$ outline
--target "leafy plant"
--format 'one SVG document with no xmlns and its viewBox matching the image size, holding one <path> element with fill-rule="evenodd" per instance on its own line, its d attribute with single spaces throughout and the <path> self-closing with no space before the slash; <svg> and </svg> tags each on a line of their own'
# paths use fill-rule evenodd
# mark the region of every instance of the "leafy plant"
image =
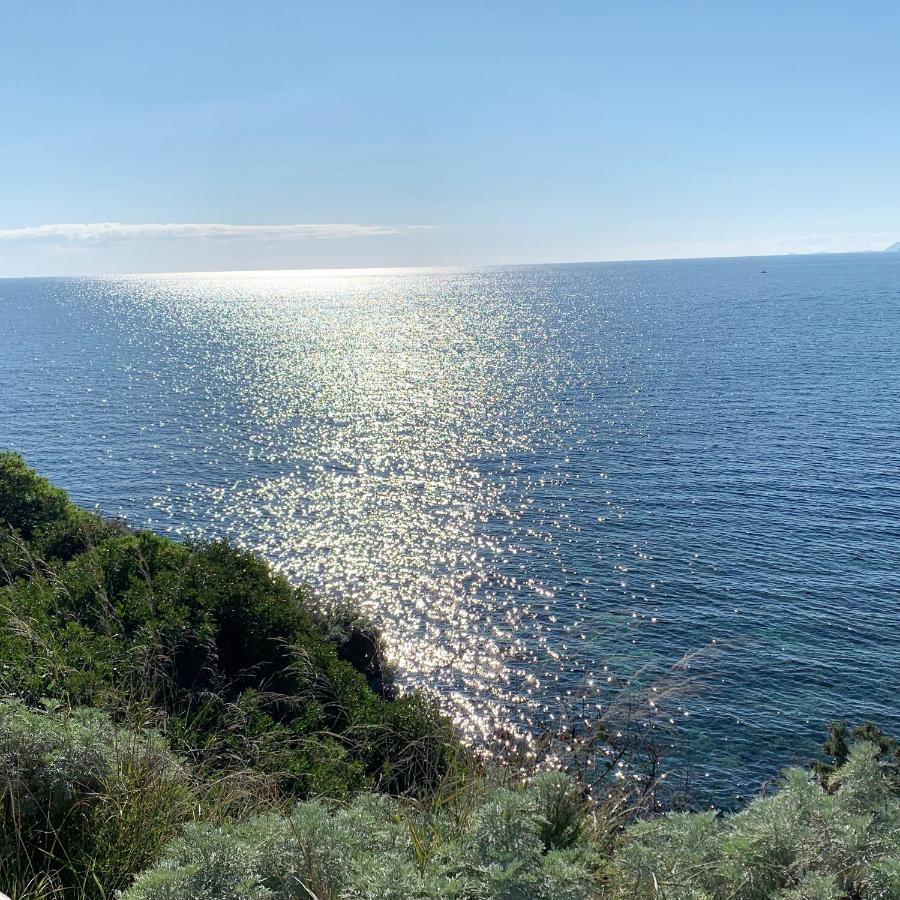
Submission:
<svg viewBox="0 0 900 900">
<path fill-rule="evenodd" d="M 486 792 L 463 825 L 445 811 L 429 814 L 409 803 L 380 795 L 362 794 L 346 806 L 320 801 L 301 802 L 288 816 L 261 816 L 225 829 L 193 824 L 167 848 L 160 865 L 140 876 L 122 900 L 236 900 L 247 897 L 274 900 L 314 897 L 318 900 L 415 900 L 419 898 L 453 898 L 586 900 L 597 892 L 597 858 L 581 828 L 569 833 L 569 848 L 545 850 L 542 832 L 545 823 L 539 815 L 550 781 L 524 789 L 498 788 Z M 426 846 L 415 836 L 427 828 L 435 838 Z M 554 778 L 554 794 L 574 789 Z"/>
<path fill-rule="evenodd" d="M 879 758 L 881 747 L 862 740 L 849 746 L 843 763 L 821 784 L 801 769 L 787 770 L 779 791 L 753 800 L 744 811 L 721 818 L 712 813 L 670 814 L 631 826 L 613 864 L 618 896 L 632 898 L 733 898 L 737 900 L 763 900 L 767 898 L 890 898 L 900 896 L 900 800 L 894 791 L 889 772 Z"/>
<path fill-rule="evenodd" d="M 877 748 L 877 758 L 882 764 L 896 791 L 900 792 L 900 742 L 886 734 L 873 723 L 866 722 L 856 726 L 851 732 L 844 722 L 831 722 L 828 727 L 828 736 L 823 746 L 824 752 L 832 761 L 813 760 L 810 765 L 823 784 L 827 786 L 830 776 L 848 761 L 851 741 L 866 741 Z"/>
<path fill-rule="evenodd" d="M 156 722 L 177 749 L 203 768 L 232 773 L 251 769 L 277 777 L 280 789 L 300 797 L 325 793 L 336 797 L 368 787 L 396 793 L 422 795 L 436 788 L 461 758 L 459 743 L 435 705 L 419 696 L 397 697 L 391 689 L 378 634 L 343 614 L 331 617 L 315 606 L 308 589 L 292 586 L 255 555 L 223 542 L 181 544 L 146 531 L 135 531 L 73 507 L 66 495 L 32 472 L 16 454 L 0 454 L 0 560 L 7 585 L 0 587 L 0 690 L 36 704 L 45 698 L 108 709 L 121 719 Z"/>
<path fill-rule="evenodd" d="M 115 727 L 105 713 L 90 709 L 62 711 L 28 709 L 17 700 L 0 701 L 0 883 L 15 895 L 25 886 L 42 885 L 42 891 L 56 896 L 103 897 L 128 884 L 132 875 L 155 859 L 163 845 L 192 813 L 192 792 L 186 771 L 168 751 L 160 737 L 150 732 L 136 733 Z"/>
</svg>

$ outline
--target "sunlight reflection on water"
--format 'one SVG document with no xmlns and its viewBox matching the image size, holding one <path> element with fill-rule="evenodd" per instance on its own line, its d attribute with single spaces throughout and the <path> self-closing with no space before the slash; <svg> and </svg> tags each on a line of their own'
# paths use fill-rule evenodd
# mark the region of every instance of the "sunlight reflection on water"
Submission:
<svg viewBox="0 0 900 900">
<path fill-rule="evenodd" d="M 227 484 L 189 483 L 187 509 L 162 496 L 153 502 L 160 512 L 184 522 L 174 529 L 196 534 L 197 508 L 221 530 L 262 552 L 291 577 L 310 581 L 325 597 L 352 597 L 385 628 L 393 658 L 408 680 L 455 699 L 458 720 L 482 737 L 494 728 L 500 698 L 527 720 L 530 688 L 516 688 L 530 673 L 520 667 L 547 650 L 543 624 L 531 613 L 530 604 L 551 594 L 541 579 L 506 574 L 518 550 L 509 531 L 520 515 L 507 501 L 509 481 L 521 478 L 515 456 L 563 442 L 566 421 L 545 415 L 558 382 L 541 319 L 511 310 L 484 275 L 475 286 L 468 277 L 379 273 L 375 276 L 164 279 L 133 284 L 123 302 L 140 304 L 133 320 L 162 319 L 160 331 L 172 334 L 174 357 L 183 364 L 203 358 L 205 418 L 235 456 L 243 451 L 261 473 Z"/>
<path fill-rule="evenodd" d="M 723 783 L 751 783 L 814 749 L 823 721 L 841 715 L 900 722 L 892 685 L 900 675 L 900 633 L 897 609 L 900 535 L 900 309 L 898 261 L 847 257 L 765 261 L 735 260 L 456 271 L 269 273 L 0 281 L 0 315 L 8 336 L 0 357 L 0 438 L 83 501 L 179 535 L 231 537 L 263 553 L 292 578 L 309 582 L 323 598 L 357 601 L 383 628 L 404 683 L 434 690 L 474 741 L 509 723 L 528 729 L 548 723 L 592 681 L 598 703 L 613 674 L 659 676 L 683 655 L 711 644 L 730 648 L 713 662 L 697 657 L 692 669 L 716 680 L 717 690 L 700 699 L 672 701 L 660 714 L 695 716 L 682 745 Z"/>
</svg>

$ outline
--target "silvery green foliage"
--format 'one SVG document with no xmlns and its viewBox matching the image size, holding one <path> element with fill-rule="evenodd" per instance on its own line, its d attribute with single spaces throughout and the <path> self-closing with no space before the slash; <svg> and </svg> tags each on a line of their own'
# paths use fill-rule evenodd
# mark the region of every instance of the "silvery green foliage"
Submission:
<svg viewBox="0 0 900 900">
<path fill-rule="evenodd" d="M 68 812 L 78 798 L 88 794 L 103 793 L 120 782 L 124 771 L 132 771 L 139 765 L 143 771 L 151 770 L 162 778 L 178 778 L 179 768 L 158 736 L 145 732 L 138 734 L 115 727 L 107 715 L 97 709 L 79 708 L 67 713 L 30 709 L 17 700 L 5 700 L 0 703 L 0 774 L 3 780 L 3 795 L 14 808 L 17 825 L 23 835 L 32 827 L 47 828 L 52 823 L 66 820 Z"/>
<path fill-rule="evenodd" d="M 832 777 L 828 792 L 804 770 L 788 770 L 778 792 L 755 799 L 743 812 L 720 818 L 711 813 L 671 814 L 632 826 L 614 861 L 614 877 L 621 897 L 679 900 L 730 898 L 734 900 L 829 900 L 850 897 L 884 900 L 900 896 L 900 803 L 876 758 L 876 747 L 864 742 L 853 746 L 848 760 Z"/>
<path fill-rule="evenodd" d="M 581 825 L 567 848 L 545 848 L 542 834 L 546 828 L 547 782 L 526 790 L 493 789 L 461 824 L 443 815 L 427 816 L 397 801 L 378 795 L 362 795 L 346 807 L 313 800 L 298 805 L 290 816 L 260 816 L 229 829 L 190 825 L 178 840 L 170 844 L 160 865 L 140 877 L 121 900 L 294 900 L 300 896 L 328 900 L 552 900 L 584 900 L 595 895 L 595 858 L 581 836 Z M 572 792 L 569 781 L 556 781 L 560 790 Z"/>
</svg>

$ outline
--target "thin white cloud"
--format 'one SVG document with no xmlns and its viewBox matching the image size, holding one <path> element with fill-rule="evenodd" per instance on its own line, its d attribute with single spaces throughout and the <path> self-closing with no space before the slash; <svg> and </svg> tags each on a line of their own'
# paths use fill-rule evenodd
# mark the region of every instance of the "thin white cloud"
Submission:
<svg viewBox="0 0 900 900">
<path fill-rule="evenodd" d="M 91 242 L 143 239 L 261 238 L 266 239 L 343 238 L 401 234 L 409 228 L 427 228 L 431 226 L 408 226 L 372 225 L 348 223 L 330 224 L 267 224 L 251 225 L 212 223 L 138 223 L 100 222 L 96 223 L 67 223 L 8 228 L 0 228 L 0 241 L 37 240 Z"/>
</svg>

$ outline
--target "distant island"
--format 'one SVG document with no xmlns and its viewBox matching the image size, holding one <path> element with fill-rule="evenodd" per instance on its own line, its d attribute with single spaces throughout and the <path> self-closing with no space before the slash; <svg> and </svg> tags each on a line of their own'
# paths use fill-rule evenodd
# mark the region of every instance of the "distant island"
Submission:
<svg viewBox="0 0 900 900">
<path fill-rule="evenodd" d="M 900 241 L 899 241 L 886 248 L 884 252 L 900 252 Z"/>
</svg>

